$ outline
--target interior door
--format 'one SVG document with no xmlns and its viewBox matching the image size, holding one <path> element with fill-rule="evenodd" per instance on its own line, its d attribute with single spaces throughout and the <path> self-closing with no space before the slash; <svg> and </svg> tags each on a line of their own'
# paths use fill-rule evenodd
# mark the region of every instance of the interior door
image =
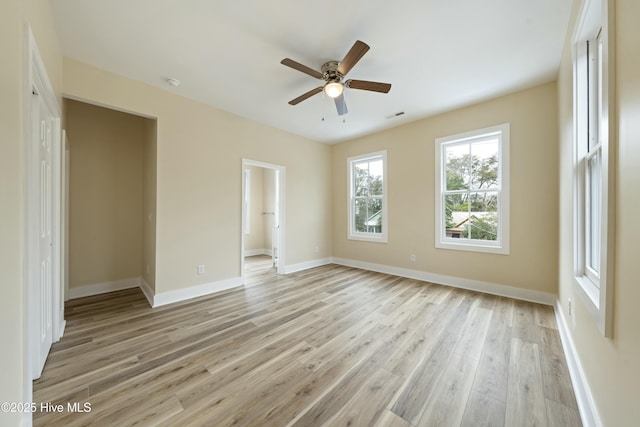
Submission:
<svg viewBox="0 0 640 427">
<path fill-rule="evenodd" d="M 53 116 L 38 94 L 34 94 L 33 105 L 34 110 L 33 119 L 35 128 L 33 135 L 37 137 L 39 160 L 38 205 L 39 221 L 38 236 L 39 258 L 39 275 L 36 288 L 36 295 L 32 295 L 37 307 L 37 318 L 38 342 L 38 349 L 34 375 L 34 379 L 40 376 L 52 344 L 53 326 L 53 237 L 52 233 L 53 219 L 52 194 L 53 190 L 52 151 L 52 132 Z"/>
</svg>

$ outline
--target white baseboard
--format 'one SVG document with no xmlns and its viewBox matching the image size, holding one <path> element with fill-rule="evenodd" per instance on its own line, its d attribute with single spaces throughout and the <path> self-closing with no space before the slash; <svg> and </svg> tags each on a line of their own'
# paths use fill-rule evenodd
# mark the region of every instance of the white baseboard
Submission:
<svg viewBox="0 0 640 427">
<path fill-rule="evenodd" d="M 245 250 L 244 253 L 244 257 L 254 256 L 261 255 L 267 255 L 271 257 L 272 253 L 271 249 L 268 249 L 262 248 L 260 249 L 253 249 Z"/>
<path fill-rule="evenodd" d="M 138 288 L 142 291 L 151 306 L 156 307 L 164 305 L 218 292 L 242 285 L 242 278 L 238 277 L 215 282 L 198 285 L 183 289 L 157 294 L 143 278 L 139 277 L 109 282 L 98 283 L 70 289 L 69 295 L 71 300 L 72 299 L 101 294 L 125 289 Z"/>
<path fill-rule="evenodd" d="M 308 269 L 326 265 L 333 263 L 332 258 L 322 258 L 291 265 L 286 265 L 284 268 L 284 274 L 288 274 L 301 271 Z"/>
<path fill-rule="evenodd" d="M 512 298 L 551 306 L 555 305 L 556 295 L 544 292 L 513 287 L 486 282 L 437 274 L 421 271 L 353 260 L 333 257 L 332 262 L 336 264 L 389 274 L 459 288 Z"/>
<path fill-rule="evenodd" d="M 556 301 L 555 311 L 559 332 L 573 387 L 583 425 L 586 427 L 601 427 L 602 423 L 598 414 L 594 399 L 587 381 L 579 356 L 572 339 L 560 301 Z"/>
<path fill-rule="evenodd" d="M 135 278 L 130 278 L 113 281 L 103 282 L 86 285 L 78 287 L 73 287 L 69 288 L 69 299 L 73 299 L 96 295 L 126 289 L 140 287 L 141 279 L 140 277 L 133 277 Z"/>
<path fill-rule="evenodd" d="M 150 285 L 143 279 L 145 278 L 141 278 L 140 285 L 140 289 L 143 293 L 145 296 L 151 307 L 153 307 L 154 296 L 154 292 Z"/>
<path fill-rule="evenodd" d="M 229 289 L 240 286 L 243 284 L 241 276 L 228 279 L 194 286 L 187 288 L 152 295 L 152 299 L 151 303 L 152 307 L 157 307 L 198 297 Z"/>
</svg>

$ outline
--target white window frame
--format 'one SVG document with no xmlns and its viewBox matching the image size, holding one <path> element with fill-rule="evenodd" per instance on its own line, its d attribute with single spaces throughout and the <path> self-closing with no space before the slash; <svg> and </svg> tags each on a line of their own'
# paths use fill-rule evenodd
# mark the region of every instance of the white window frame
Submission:
<svg viewBox="0 0 640 427">
<path fill-rule="evenodd" d="M 387 167 L 387 150 L 380 151 L 353 157 L 347 158 L 348 178 L 348 234 L 347 238 L 350 240 L 356 240 L 381 243 L 388 243 L 387 186 L 388 182 Z M 354 188 L 354 176 L 353 172 L 355 163 L 376 160 L 381 159 L 383 164 L 382 207 L 382 233 L 357 232 L 355 229 L 355 214 L 354 209 L 355 205 Z"/>
<path fill-rule="evenodd" d="M 509 255 L 509 208 L 510 204 L 509 187 L 509 158 L 510 124 L 503 124 L 436 139 L 435 146 L 435 247 L 441 249 L 447 249 Z M 446 237 L 446 216 L 444 211 L 445 205 L 444 201 L 446 181 L 445 174 L 446 169 L 444 163 L 446 159 L 443 153 L 445 147 L 456 144 L 467 144 L 481 141 L 497 135 L 499 143 L 498 164 L 498 186 L 495 190 L 498 194 L 498 239 L 493 241 L 474 239 L 463 239 Z"/>
<path fill-rule="evenodd" d="M 608 172 L 615 170 L 613 148 L 615 127 L 608 125 L 615 122 L 613 107 L 613 83 L 608 76 L 614 76 L 613 61 L 608 60 L 613 53 L 613 41 L 609 39 L 609 7 L 608 0 L 585 0 L 582 4 L 577 27 L 573 37 L 574 130 L 573 141 L 574 180 L 573 185 L 574 207 L 574 282 L 576 291 L 602 334 L 611 338 L 613 331 L 613 259 L 615 216 L 614 181 Z M 592 171 L 590 163 L 597 155 L 600 159 L 600 190 L 596 208 L 592 209 L 592 194 L 590 184 Z M 589 262 L 593 249 L 599 252 L 599 263 L 595 267 Z M 599 225 L 595 230 L 596 235 L 592 235 L 592 221 L 598 221 Z"/>
</svg>

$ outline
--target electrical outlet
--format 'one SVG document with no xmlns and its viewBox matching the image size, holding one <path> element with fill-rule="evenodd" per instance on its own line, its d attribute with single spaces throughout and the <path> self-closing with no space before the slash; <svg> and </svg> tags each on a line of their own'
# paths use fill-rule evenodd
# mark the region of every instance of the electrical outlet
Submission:
<svg viewBox="0 0 640 427">
<path fill-rule="evenodd" d="M 573 317 L 573 301 L 570 297 L 568 300 L 568 312 L 569 316 Z"/>
<path fill-rule="evenodd" d="M 411 262 L 415 262 L 416 260 L 416 256 L 415 254 L 411 254 L 410 257 Z"/>
<path fill-rule="evenodd" d="M 205 273 L 205 265 L 198 265 L 197 271 L 199 276 L 200 275 L 201 275 Z"/>
</svg>

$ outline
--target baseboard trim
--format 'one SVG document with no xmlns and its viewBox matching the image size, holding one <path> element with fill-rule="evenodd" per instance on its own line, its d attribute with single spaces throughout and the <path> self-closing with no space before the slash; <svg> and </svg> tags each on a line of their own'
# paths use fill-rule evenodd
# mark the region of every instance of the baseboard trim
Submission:
<svg viewBox="0 0 640 427">
<path fill-rule="evenodd" d="M 389 274 L 459 288 L 470 290 L 527 301 L 547 305 L 553 306 L 557 297 L 553 294 L 532 290 L 518 288 L 486 282 L 456 277 L 437 274 L 416 270 L 402 268 L 366 262 L 334 257 L 331 262 L 340 265 L 357 268 Z"/>
<path fill-rule="evenodd" d="M 69 288 L 69 299 L 74 299 L 106 293 L 133 288 L 140 287 L 141 279 L 140 277 L 133 277 L 135 278 L 130 278 L 113 281 L 103 282 L 76 287 Z"/>
<path fill-rule="evenodd" d="M 569 332 L 569 328 L 564 315 L 561 302 L 557 300 L 555 306 L 555 313 L 564 354 L 566 359 L 578 407 L 582 422 L 585 427 L 600 427 L 602 424 L 596 407 L 595 402 L 580 360 L 579 355 Z"/>
<path fill-rule="evenodd" d="M 241 276 L 215 282 L 207 283 L 173 291 L 156 294 L 153 295 L 151 303 L 152 307 L 157 307 L 173 303 L 187 300 L 198 297 L 215 293 L 240 286 L 242 286 L 243 282 Z"/>
<path fill-rule="evenodd" d="M 244 253 L 244 257 L 256 256 L 261 255 L 266 255 L 271 256 L 273 252 L 269 249 L 263 248 L 261 249 L 253 249 L 245 250 Z"/>
<path fill-rule="evenodd" d="M 333 263 L 332 258 L 320 258 L 322 259 L 317 259 L 295 264 L 289 265 L 284 266 L 284 274 L 288 274 L 297 272 L 309 269 L 326 265 Z"/>
<path fill-rule="evenodd" d="M 153 290 L 149 284 L 141 277 L 115 281 L 98 283 L 75 288 L 70 288 L 69 298 L 73 299 L 96 295 L 125 289 L 138 288 L 142 291 L 151 307 L 157 307 L 198 297 L 233 288 L 242 285 L 242 278 L 238 277 L 194 286 L 188 288 L 157 294 Z"/>
<path fill-rule="evenodd" d="M 140 289 L 143 293 L 149 303 L 151 307 L 153 307 L 154 297 L 154 292 L 150 285 L 148 284 L 144 278 L 141 278 L 140 285 Z"/>
</svg>

